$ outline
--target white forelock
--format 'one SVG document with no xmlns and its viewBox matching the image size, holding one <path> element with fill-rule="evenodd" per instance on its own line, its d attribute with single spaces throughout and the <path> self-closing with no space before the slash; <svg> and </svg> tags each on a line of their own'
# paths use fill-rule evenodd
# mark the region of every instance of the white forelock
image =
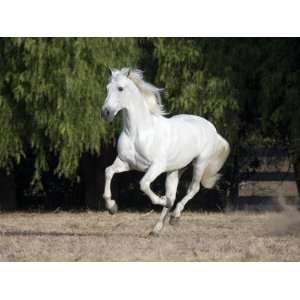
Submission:
<svg viewBox="0 0 300 300">
<path fill-rule="evenodd" d="M 153 114 L 158 115 L 165 115 L 166 113 L 162 104 L 160 92 L 164 89 L 159 88 L 143 80 L 143 73 L 141 70 L 137 69 L 130 70 L 129 68 L 123 68 L 120 70 L 113 70 L 112 73 L 112 77 L 116 76 L 121 73 L 123 75 L 128 77 L 137 87 L 145 99 L 150 112 Z"/>
</svg>

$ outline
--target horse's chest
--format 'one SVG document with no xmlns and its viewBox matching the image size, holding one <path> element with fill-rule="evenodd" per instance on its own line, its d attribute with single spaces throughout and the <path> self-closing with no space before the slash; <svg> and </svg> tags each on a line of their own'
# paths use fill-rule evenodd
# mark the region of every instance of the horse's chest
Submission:
<svg viewBox="0 0 300 300">
<path fill-rule="evenodd" d="M 144 171 L 148 168 L 151 163 L 150 162 L 145 155 L 144 151 L 142 151 L 141 147 L 138 147 L 135 142 L 125 135 L 121 135 L 118 142 L 118 154 L 121 160 L 125 161 L 129 164 L 132 169 L 135 169 L 140 171 Z"/>
</svg>

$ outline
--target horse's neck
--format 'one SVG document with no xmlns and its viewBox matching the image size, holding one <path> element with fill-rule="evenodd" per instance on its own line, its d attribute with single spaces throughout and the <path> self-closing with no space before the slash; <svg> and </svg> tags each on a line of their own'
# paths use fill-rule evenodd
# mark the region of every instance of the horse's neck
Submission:
<svg viewBox="0 0 300 300">
<path fill-rule="evenodd" d="M 140 130 L 144 130 L 145 128 L 149 128 L 149 126 L 151 126 L 153 121 L 153 117 L 149 111 L 143 99 L 137 99 L 136 103 L 131 103 L 131 104 L 127 109 L 123 110 L 123 130 L 129 135 L 134 137 Z"/>
</svg>

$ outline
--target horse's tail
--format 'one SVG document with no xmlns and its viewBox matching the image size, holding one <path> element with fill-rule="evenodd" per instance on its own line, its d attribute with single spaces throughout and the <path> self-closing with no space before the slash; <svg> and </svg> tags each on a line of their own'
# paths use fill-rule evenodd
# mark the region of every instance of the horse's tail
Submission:
<svg viewBox="0 0 300 300">
<path fill-rule="evenodd" d="M 228 157 L 230 152 L 230 148 L 229 144 L 222 136 L 218 135 L 218 138 L 220 142 L 219 145 L 219 149 L 216 154 L 206 168 L 204 172 L 203 176 L 201 180 L 201 184 L 206 188 L 212 188 L 220 178 L 222 176 L 218 172 L 221 168 Z"/>
</svg>

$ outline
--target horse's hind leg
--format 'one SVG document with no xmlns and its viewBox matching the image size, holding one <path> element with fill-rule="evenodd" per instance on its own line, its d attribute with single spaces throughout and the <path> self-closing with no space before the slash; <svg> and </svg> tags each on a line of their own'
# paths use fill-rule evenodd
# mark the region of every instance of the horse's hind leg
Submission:
<svg viewBox="0 0 300 300">
<path fill-rule="evenodd" d="M 201 180 L 202 187 L 203 186 L 207 188 L 212 188 L 218 180 L 220 178 L 220 174 L 218 174 L 219 171 L 222 167 L 226 160 L 228 156 L 230 151 L 230 147 L 227 141 L 220 136 L 219 135 L 220 144 L 219 142 L 218 148 L 219 150 L 211 160 L 206 168 Z"/>
<path fill-rule="evenodd" d="M 165 186 L 166 190 L 166 200 L 168 204 L 168 206 L 167 207 L 163 207 L 160 217 L 158 221 L 153 229 L 150 234 L 153 235 L 158 235 L 159 233 L 162 229 L 167 218 L 169 212 L 173 205 L 175 201 L 178 184 L 180 175 L 178 170 L 177 170 L 167 174 Z"/>
<path fill-rule="evenodd" d="M 200 158 L 198 158 L 194 161 L 193 166 L 193 176 L 192 181 L 189 186 L 188 191 L 184 198 L 179 202 L 177 204 L 171 216 L 170 223 L 172 225 L 176 224 L 179 219 L 180 215 L 188 201 L 190 201 L 196 194 L 200 189 L 200 182 L 204 172 L 207 165 L 207 163 L 200 160 Z"/>
</svg>

